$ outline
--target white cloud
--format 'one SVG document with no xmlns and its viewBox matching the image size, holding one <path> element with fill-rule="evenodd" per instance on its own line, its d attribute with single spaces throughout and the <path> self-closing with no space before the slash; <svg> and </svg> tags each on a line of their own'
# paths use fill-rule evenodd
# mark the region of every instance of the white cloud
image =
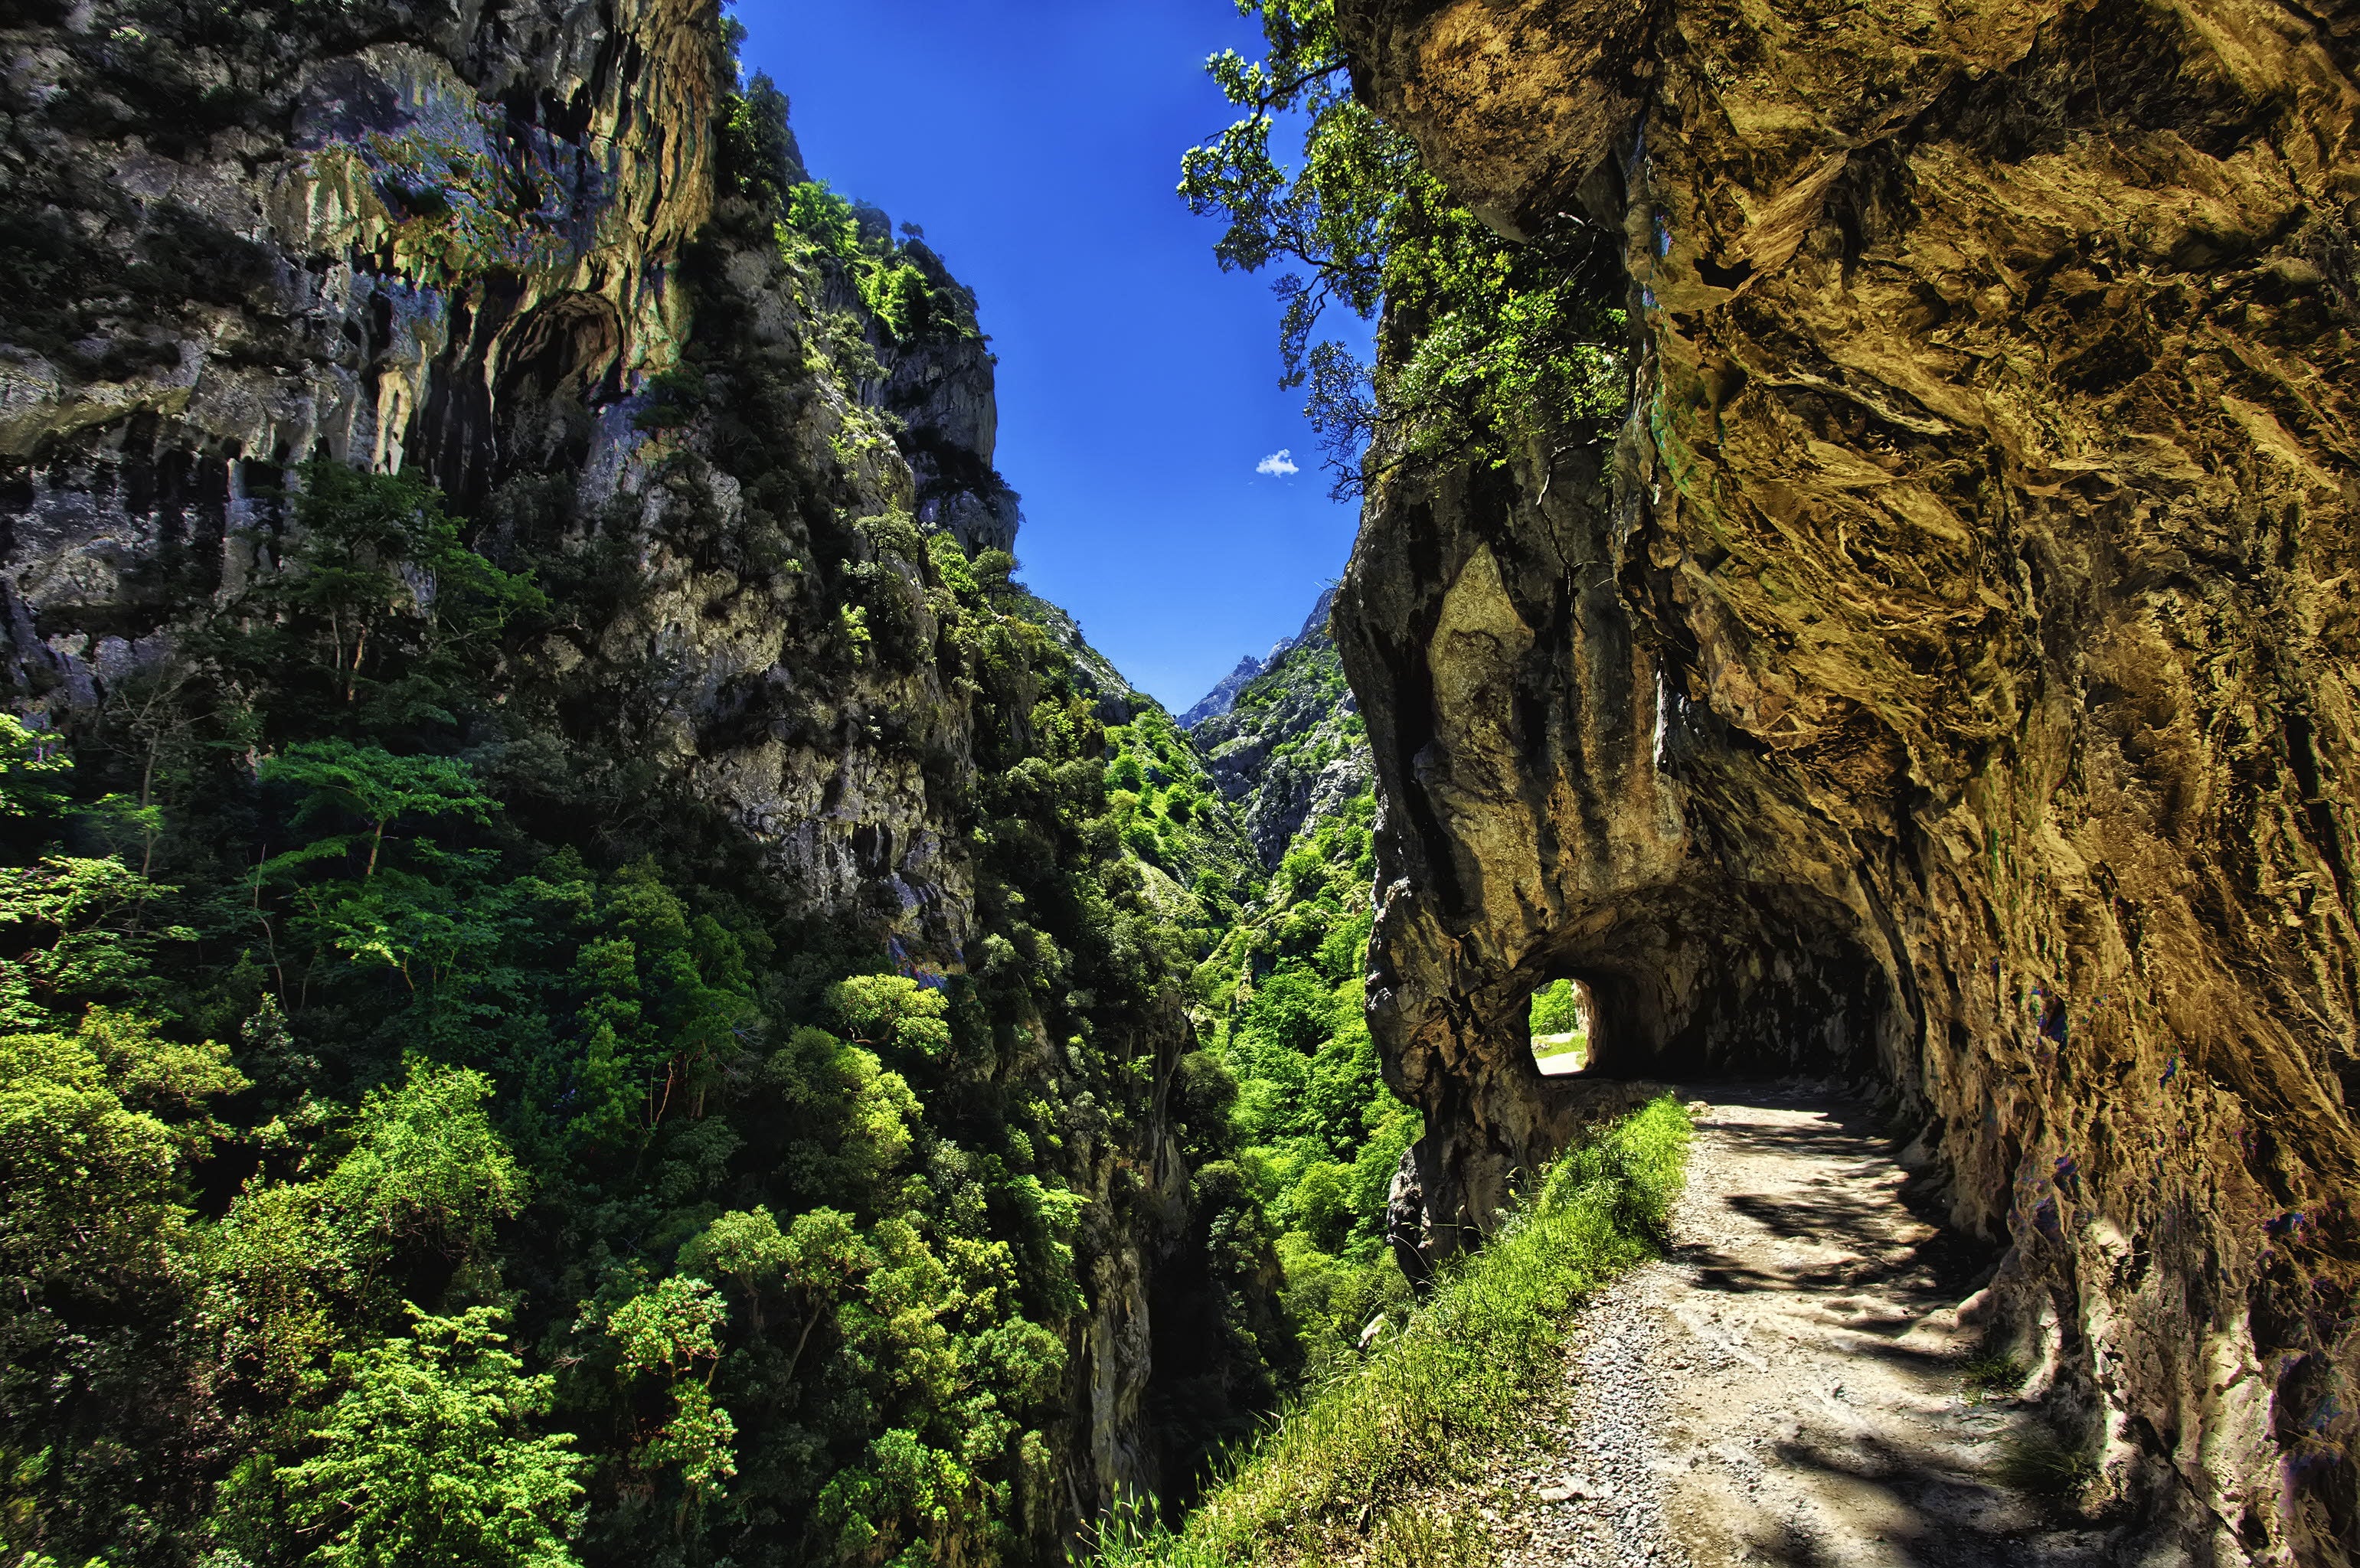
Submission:
<svg viewBox="0 0 2360 1568">
<path fill-rule="evenodd" d="M 1299 473 L 1299 466 L 1291 459 L 1291 449 L 1283 449 L 1259 461 L 1256 466 L 1257 474 L 1274 476 L 1290 476 Z"/>
</svg>

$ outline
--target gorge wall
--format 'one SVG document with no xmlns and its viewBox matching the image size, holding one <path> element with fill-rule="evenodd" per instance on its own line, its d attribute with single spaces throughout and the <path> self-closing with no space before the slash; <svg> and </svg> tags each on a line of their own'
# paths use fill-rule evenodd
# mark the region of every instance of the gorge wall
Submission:
<svg viewBox="0 0 2360 1568">
<path fill-rule="evenodd" d="M 566 1368 L 597 1312 L 575 1296 L 669 1273 L 683 1236 L 765 1193 L 781 1223 L 815 1201 L 778 1140 L 821 1138 L 836 1171 L 868 1149 L 889 1177 L 869 1226 L 877 1302 L 818 1308 L 803 1333 L 738 1301 L 716 1395 L 737 1410 L 738 1481 L 710 1506 L 622 1437 L 598 1464 L 585 1555 L 719 1554 L 743 1561 L 1042 1561 L 1116 1497 L 1161 1486 L 1185 1421 L 1215 1432 L 1269 1391 L 1251 1335 L 1222 1315 L 1267 1296 L 1251 1244 L 1209 1258 L 1166 1091 L 1190 1042 L 1176 948 L 1103 806 L 1100 731 L 1142 705 L 1057 614 L 1005 587 L 1017 501 L 995 472 L 992 365 L 967 295 L 925 246 L 808 184 L 775 91 L 741 84 L 716 6 L 672 0 L 537 0 L 502 7 L 104 0 L 14 8 L 0 163 L 0 578 L 13 711 L 73 749 L 82 777 L 148 794 L 134 758 L 214 731 L 246 696 L 214 656 L 305 583 L 301 464 L 316 459 L 432 480 L 485 555 L 545 587 L 551 609 L 486 654 L 488 703 L 466 710 L 439 693 L 389 744 L 457 755 L 495 785 L 507 825 L 606 865 L 691 833 L 773 914 L 777 962 L 735 1035 L 762 1042 L 672 1120 L 673 1064 L 634 1163 L 604 1173 L 621 1241 L 584 1240 L 608 1220 L 545 1211 L 508 1254 L 509 1301 Z M 12 1547 L 169 1562 L 205 1551 L 204 1500 L 247 1439 L 191 1433 L 169 1481 L 89 1481 L 148 1509 L 136 1543 L 89 1510 L 78 1431 L 110 1419 L 77 1372 L 36 1399 L 10 1384 L 6 1442 L 63 1455 L 9 1512 Z M 912 979 L 951 1032 L 927 1049 L 777 1001 L 843 964 Z M 261 713 L 189 766 L 251 826 L 273 809 L 256 772 L 316 714 Z M 817 1019 L 860 1039 L 834 1085 L 869 1121 L 832 1131 L 792 1076 Z M 160 874 L 193 881 L 215 851 L 255 862 L 282 844 L 176 844 L 183 797 L 163 790 Z M 399 677 L 337 632 L 343 694 Z M 287 994 L 295 1045 L 335 1063 L 342 1043 Z M 411 572 L 400 605 L 430 619 L 437 583 Z M 879 1363 L 855 1332 L 916 1334 Z M 377 1081 L 358 1069 L 325 1090 L 355 1099 Z M 415 998 L 389 985 L 374 1007 L 397 1018 Z M 544 1178 L 549 1202 L 597 1186 Z"/>
<path fill-rule="evenodd" d="M 2344 1563 L 2359 1549 L 2356 1142 L 2355 710 L 2360 203 L 2355 9 L 2260 3 L 1592 5 L 1575 0 L 1340 0 L 1338 16 L 1359 90 L 1502 234 L 1588 223 L 1616 235 L 1629 278 L 1633 395 L 1619 438 L 1536 441 L 1505 469 L 1425 461 L 1379 477 L 1336 615 L 1384 799 L 1369 1008 L 1391 1079 L 1429 1118 L 1415 1157 L 1426 1253 L 1449 1252 L 1580 1119 L 1585 1088 L 1545 1085 L 1521 1040 L 1525 996 L 1557 975 L 1591 986 L 1597 1073 L 1620 1079 L 1808 1073 L 1875 1081 L 1959 1227 L 2005 1245 L 1995 1279 L 1968 1311 L 2039 1367 L 2030 1389 L 2149 1533 L 2147 1561 Z"/>
<path fill-rule="evenodd" d="M 1329 625 L 1334 591 L 1323 591 L 1297 636 L 1284 642 L 1242 682 L 1234 674 L 1198 705 L 1189 731 L 1226 799 L 1244 806 L 1242 826 L 1267 866 L 1274 866 L 1298 834 L 1333 815 L 1371 787 L 1365 734 L 1343 674 Z M 1218 702 L 1218 713 L 1203 711 Z"/>
</svg>

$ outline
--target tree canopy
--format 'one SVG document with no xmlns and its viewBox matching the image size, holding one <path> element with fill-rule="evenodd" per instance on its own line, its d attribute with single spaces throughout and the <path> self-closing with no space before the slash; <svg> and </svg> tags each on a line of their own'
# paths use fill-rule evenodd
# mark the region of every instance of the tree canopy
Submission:
<svg viewBox="0 0 2360 1568">
<path fill-rule="evenodd" d="M 1259 61 L 1228 49 L 1209 58 L 1207 69 L 1241 115 L 1215 138 L 1185 152 L 1179 192 L 1194 211 L 1223 222 L 1213 253 L 1224 269 L 1284 268 L 1273 288 L 1285 305 L 1280 333 L 1283 386 L 1308 387 L 1307 415 L 1320 433 L 1340 494 L 1357 491 L 1379 470 L 1417 454 L 1456 453 L 1503 463 L 1521 443 L 1552 431 L 1596 430 L 1621 418 L 1628 393 L 1618 233 L 1566 213 L 1524 243 L 1506 241 L 1459 203 L 1419 161 L 1414 144 L 1353 97 L 1330 0 L 1239 0 L 1240 14 L 1261 17 L 1268 48 Z M 1321 336 L 1321 321 L 1337 306 L 1383 324 L 1376 364 L 1364 363 L 1341 339 Z M 1300 156 L 1284 159 L 1273 139 L 1300 128 Z"/>
</svg>

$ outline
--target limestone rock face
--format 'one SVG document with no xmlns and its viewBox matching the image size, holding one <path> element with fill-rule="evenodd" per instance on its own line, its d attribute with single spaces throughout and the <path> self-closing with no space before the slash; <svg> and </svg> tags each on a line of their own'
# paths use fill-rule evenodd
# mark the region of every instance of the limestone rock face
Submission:
<svg viewBox="0 0 2360 1568">
<path fill-rule="evenodd" d="M 1390 476 L 1372 495 L 1336 619 L 1384 796 L 1371 1016 L 1393 1077 L 1429 1117 L 1417 1171 L 1426 1253 L 1445 1252 L 1564 1138 L 1579 1108 L 1536 1076 L 1520 1038 L 1524 996 L 1557 974 L 1591 985 L 1598 1071 L 1624 1077 L 1808 1071 L 1876 1081 L 1962 1227 L 2005 1245 L 1985 1310 L 2000 1340 L 2033 1356 L 2049 1410 L 2188 1561 L 2341 1563 L 2355 1550 L 2355 619 L 2360 208 L 2355 9 L 2235 2 L 1823 6 L 1694 0 L 1646 13 L 1576 0 L 1343 0 L 1338 9 L 1362 91 L 1503 231 L 1571 214 L 1621 234 L 1631 282 L 1633 408 L 1618 443 L 1540 442 L 1507 471 L 1432 465 Z"/>
<path fill-rule="evenodd" d="M 88 5 L 10 34 L 16 177 L 7 220 L 69 257 L 44 300 L 14 302 L 0 325 L 0 445 L 12 530 L 0 582 L 19 681 L 94 701 L 176 614 L 269 561 L 268 492 L 313 453 L 427 474 L 468 513 L 519 474 L 571 474 L 577 510 L 614 509 L 640 522 L 639 591 L 626 613 L 546 653 L 548 679 L 563 689 L 635 687 L 652 657 L 672 664 L 637 723 L 642 746 L 728 808 L 824 909 L 892 899 L 914 941 L 954 951 L 964 939 L 965 871 L 948 859 L 909 746 L 874 745 L 875 713 L 916 723 L 922 744 L 963 750 L 945 692 L 891 678 L 814 692 L 787 656 L 802 610 L 663 521 L 662 466 L 699 434 L 652 441 L 644 424 L 652 378 L 677 368 L 695 325 L 683 278 L 688 248 L 714 211 L 716 104 L 733 83 L 710 7 L 677 0 L 545 1 L 493 17 L 396 8 L 366 42 L 315 36 L 176 52 L 174 65 L 205 91 L 259 90 L 221 125 L 62 108 L 113 91 L 136 99 L 122 56 L 137 19 Z M 989 358 L 978 337 L 895 345 L 885 376 L 815 376 L 793 440 L 807 473 L 842 478 L 848 516 L 910 510 L 974 549 L 1013 545 L 1016 503 L 990 466 L 997 422 Z M 720 259 L 715 282 L 753 344 L 801 361 L 830 309 L 889 344 L 840 279 L 800 280 L 776 256 L 748 249 Z M 745 519 L 739 481 L 693 455 L 708 515 L 725 534 Z M 972 318 L 974 300 L 929 249 L 907 255 Z M 869 429 L 880 407 L 905 419 L 906 452 Z M 786 724 L 750 724 L 748 691 Z M 781 178 L 805 177 L 789 136 Z"/>
<path fill-rule="evenodd" d="M 1219 712 L 1196 721 L 1190 732 L 1225 798 L 1242 808 L 1244 828 L 1264 866 L 1274 868 L 1298 833 L 1360 796 L 1371 783 L 1368 745 L 1356 702 L 1347 686 L 1329 624 L 1335 589 L 1324 591 L 1296 637 L 1281 643 L 1232 693 Z"/>
<path fill-rule="evenodd" d="M 701 0 L 531 0 L 493 8 L 373 3 L 308 9 L 305 28 L 161 38 L 138 4 L 31 2 L 0 26 L 0 642 L 13 707 L 70 734 L 227 594 L 279 566 L 290 518 L 277 494 L 313 455 L 430 476 L 494 556 L 518 542 L 606 563 L 513 676 L 513 707 L 547 718 L 532 739 L 557 775 L 616 767 L 718 811 L 799 910 L 875 935 L 906 965 L 957 971 L 978 933 L 972 855 L 976 700 L 942 679 L 923 533 L 950 532 L 970 553 L 1013 545 L 1017 499 L 994 471 L 993 363 L 978 335 L 950 331 L 898 342 L 834 263 L 790 255 L 751 198 L 719 186 L 716 149 L 732 69 L 716 6 Z M 1067 1175 L 1095 1216 L 1083 1258 L 1092 1299 L 1067 1322 L 1067 1412 L 1026 1522 L 1043 1556 L 1110 1498 L 1162 1484 L 1149 1309 L 1187 1234 L 1188 1176 L 1159 1101 L 1155 1114 L 1119 1124 L 1068 1105 Z M 1138 1019 L 1125 1055 L 1172 1071 L 1191 1040 L 1178 998 Z M 975 302 L 931 251 L 913 242 L 891 253 L 971 327 Z M 1131 691 L 1058 617 L 1104 706 L 1130 717 Z M 754 411 L 705 401 L 698 378 L 715 363 L 769 399 Z M 774 183 L 806 179 L 791 136 L 771 125 Z"/>
<path fill-rule="evenodd" d="M 1012 551 L 1020 520 L 1018 497 L 993 467 L 997 436 L 997 409 L 992 357 L 980 333 L 884 346 L 889 367 L 881 402 L 904 423 L 899 443 L 910 463 L 918 493 L 918 515 L 923 523 L 953 532 L 970 553 L 990 549 Z M 912 240 L 901 250 L 939 293 L 949 296 L 969 319 L 975 314 L 975 299 L 922 241 Z"/>
</svg>

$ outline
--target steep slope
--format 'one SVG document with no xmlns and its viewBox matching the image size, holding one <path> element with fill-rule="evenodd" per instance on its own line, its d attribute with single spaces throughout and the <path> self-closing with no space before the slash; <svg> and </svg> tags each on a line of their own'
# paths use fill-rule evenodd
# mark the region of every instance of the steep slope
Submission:
<svg viewBox="0 0 2360 1568">
<path fill-rule="evenodd" d="M 1390 1075 L 1428 1118 L 1416 1162 L 1433 1251 L 1566 1138 L 1580 1100 L 1537 1079 L 1516 1027 L 1534 986 L 1568 973 L 1591 985 L 1600 1069 L 1626 1075 L 1805 1070 L 1874 1076 L 1962 1227 L 2006 1247 L 1971 1317 L 2038 1368 L 2032 1387 L 2067 1443 L 2103 1460 L 2106 1485 L 2197 1562 L 2344 1563 L 2360 1544 L 2354 1380 L 2355 987 L 2354 525 L 2355 81 L 2348 5 L 1624 6 L 1341 0 L 1336 13 L 1360 89 L 1504 234 L 1597 225 L 1627 269 L 1632 403 L 1618 440 L 1538 431 L 1501 468 L 1437 456 L 1382 466 L 1336 616 L 1385 800 L 1370 996 Z M 1395 364 L 1419 328 L 1387 321 Z"/>
<path fill-rule="evenodd" d="M 365 1529 L 415 1529 L 437 1561 L 1043 1562 L 1114 1496 L 1156 1486 L 1271 1398 L 1269 1263 L 1190 1180 L 1228 1132 L 1173 1100 L 1192 1036 L 1180 989 L 1212 925 L 1173 874 L 1243 866 L 1248 852 L 1223 813 L 1131 843 L 1146 806 L 1107 789 L 1137 705 L 1065 620 L 1010 583 L 1016 499 L 992 470 L 992 374 L 967 296 L 929 250 L 808 180 L 768 83 L 741 84 L 712 6 L 545 0 L 493 10 L 105 0 L 14 13 L 0 191 L 0 503 L 9 676 L 6 1005 L 11 1231 L 1 1418 L 8 1548 L 68 1561 L 292 1563 Z M 446 1481 L 511 1487 L 508 1509 L 427 1508 L 368 1466 L 435 1443 L 379 1398 L 402 1378 L 497 1391 Z M 131 1139 L 71 1181 L 69 1105 Z M 142 1225 L 102 1258 L 76 1218 L 90 1192 Z M 499 1546 L 432 1534 L 497 1515 L 519 1532 Z"/>
<path fill-rule="evenodd" d="M 1227 799 L 1240 809 L 1246 831 L 1266 866 L 1275 866 L 1290 844 L 1365 792 L 1371 782 L 1365 728 L 1346 681 L 1328 626 L 1334 589 L 1324 592 L 1295 637 L 1279 645 L 1217 713 L 1193 722 L 1189 733 Z M 1219 695 L 1218 688 L 1191 713 L 1197 713 Z"/>
<path fill-rule="evenodd" d="M 1183 728 L 1191 728 L 1207 719 L 1227 713 L 1239 691 L 1265 668 L 1264 660 L 1249 654 L 1241 658 L 1239 664 L 1201 699 L 1178 717 Z"/>
</svg>

